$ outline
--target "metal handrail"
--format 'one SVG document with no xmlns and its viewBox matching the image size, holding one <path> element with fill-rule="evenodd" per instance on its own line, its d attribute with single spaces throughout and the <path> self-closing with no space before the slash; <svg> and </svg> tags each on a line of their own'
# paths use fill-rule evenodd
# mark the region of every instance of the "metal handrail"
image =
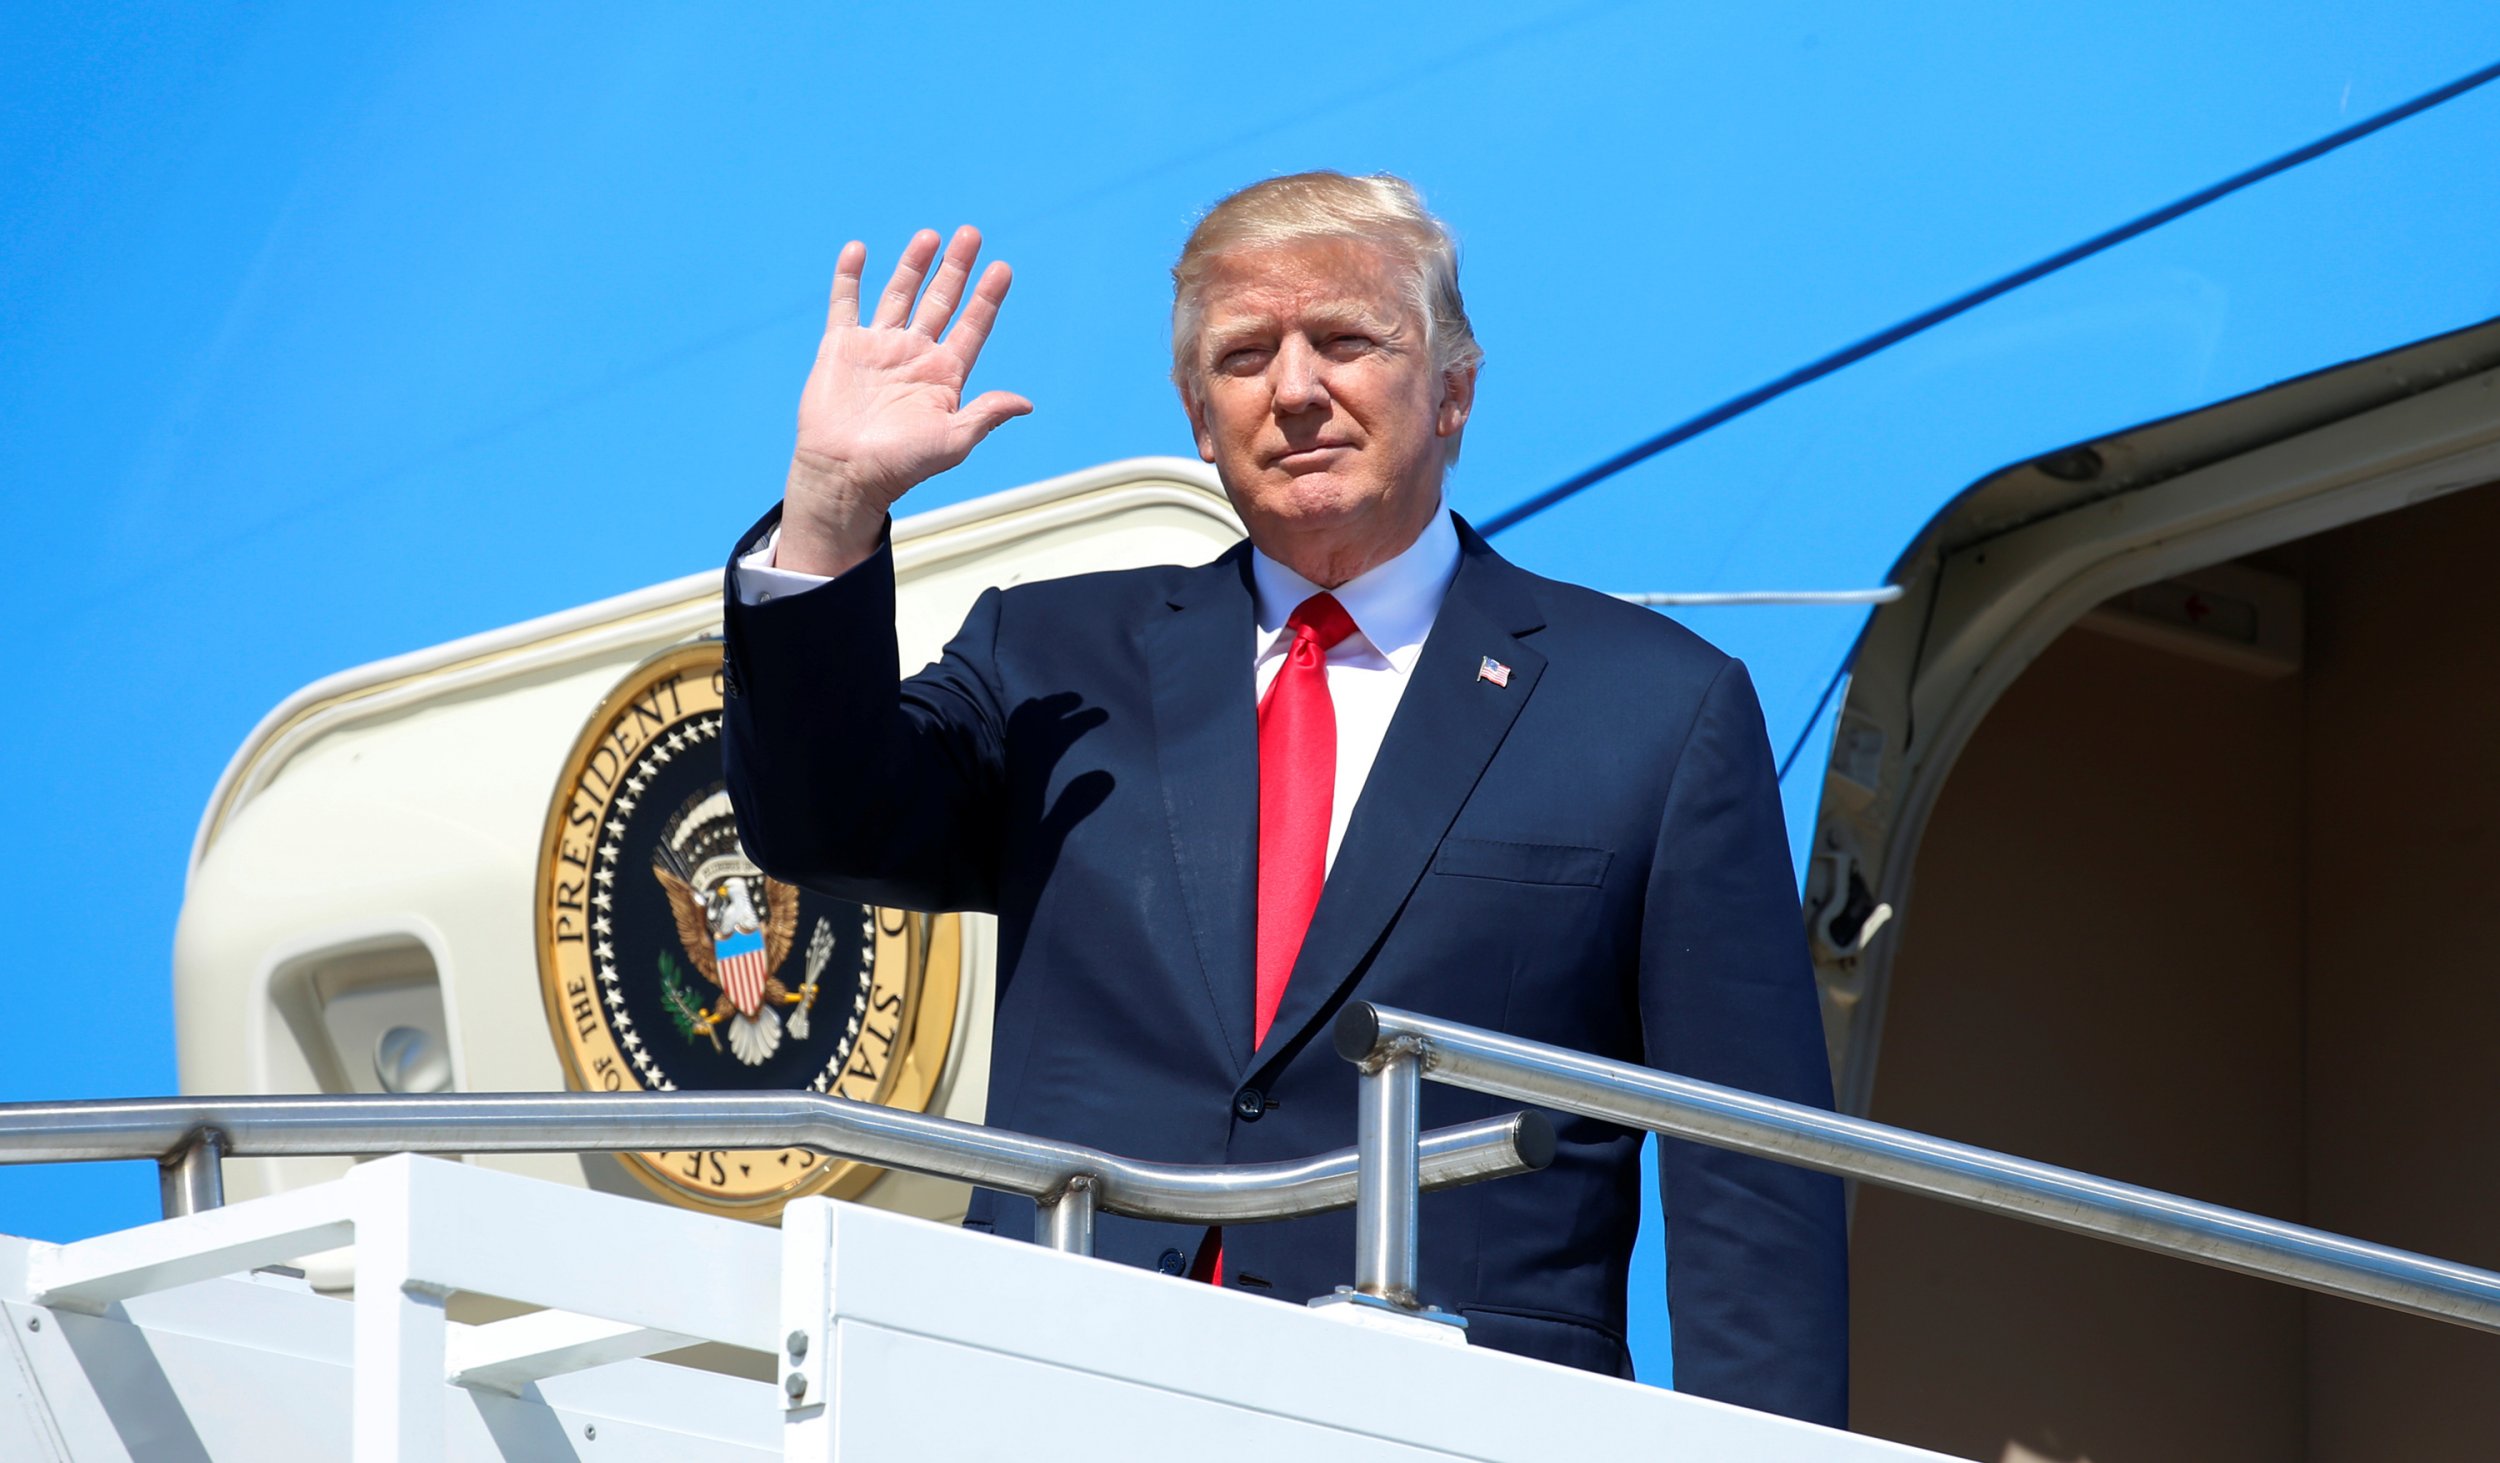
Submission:
<svg viewBox="0 0 2500 1463">
<path fill-rule="evenodd" d="M 1239 1166 L 1178 1165 L 1133 1160 L 1088 1147 L 813 1093 L 566 1093 L 220 1097 L 0 1104 L 0 1164 L 153 1158 L 163 1166 L 168 1216 L 216 1206 L 223 1198 L 218 1166 L 224 1157 L 373 1156 L 397 1153 L 508 1153 L 660 1151 L 793 1147 L 1026 1196 L 1042 1206 L 1041 1240 L 1055 1248 L 1090 1254 L 1095 1212 L 1211 1226 L 1287 1218 L 1345 1208 L 1356 1200 L 1356 1150 L 1348 1148 L 1299 1160 Z M 1420 1148 L 1425 1187 L 1447 1187 L 1542 1169 L 1554 1155 L 1553 1127 L 1540 1113 L 1524 1112 L 1423 1135 Z"/>
<path fill-rule="evenodd" d="M 1357 1291 L 1398 1307 L 1414 1307 L 1415 1095 L 1424 1079 L 1824 1171 L 2484 1331 L 2500 1331 L 2500 1274 L 1835 1113 L 1364 1002 L 1354 1002 L 1341 1015 L 1334 1034 L 1338 1052 L 1364 1069 L 1360 1102 Z"/>
</svg>

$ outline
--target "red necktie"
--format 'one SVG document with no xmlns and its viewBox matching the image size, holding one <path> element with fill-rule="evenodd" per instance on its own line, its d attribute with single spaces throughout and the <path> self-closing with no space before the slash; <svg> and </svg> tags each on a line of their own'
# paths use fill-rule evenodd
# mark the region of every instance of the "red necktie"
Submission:
<svg viewBox="0 0 2500 1463">
<path fill-rule="evenodd" d="M 1324 591 L 1303 602 L 1286 621 L 1294 639 L 1259 708 L 1259 808 L 1254 1046 L 1263 1043 L 1276 1014 L 1323 887 L 1335 785 L 1336 721 L 1326 679 L 1326 653 L 1357 628 L 1340 604 Z M 1219 1286 L 1224 1283 L 1221 1227 L 1210 1230 L 1190 1274 Z"/>
<path fill-rule="evenodd" d="M 1336 772 L 1336 723 L 1326 677 L 1326 652 L 1355 631 L 1352 620 L 1332 596 L 1322 592 L 1303 602 L 1286 621 L 1293 640 L 1259 708 L 1259 818 L 1254 1046 L 1263 1043 L 1277 1011 L 1323 887 Z"/>
</svg>

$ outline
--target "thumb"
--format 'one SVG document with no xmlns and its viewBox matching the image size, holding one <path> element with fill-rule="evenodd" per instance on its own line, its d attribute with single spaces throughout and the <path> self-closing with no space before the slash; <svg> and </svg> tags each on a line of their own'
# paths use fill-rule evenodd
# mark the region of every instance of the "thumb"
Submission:
<svg viewBox="0 0 2500 1463">
<path fill-rule="evenodd" d="M 953 416 L 952 425 L 966 452 L 1005 421 L 1031 412 L 1034 406 L 1028 399 L 1010 392 L 990 391 L 962 406 Z"/>
</svg>

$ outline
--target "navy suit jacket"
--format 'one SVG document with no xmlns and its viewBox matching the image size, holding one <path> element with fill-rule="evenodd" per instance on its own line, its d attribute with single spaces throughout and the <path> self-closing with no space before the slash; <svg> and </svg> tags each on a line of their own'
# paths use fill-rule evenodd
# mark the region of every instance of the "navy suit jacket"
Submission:
<svg viewBox="0 0 2500 1463">
<path fill-rule="evenodd" d="M 1303 1157 L 1354 1142 L 1356 1070 L 1332 1050 L 1330 1021 L 1355 996 L 1796 1101 L 1829 1105 L 1829 1078 L 1773 767 L 1758 704 L 1743 666 L 1663 616 L 1511 566 L 1461 523 L 1462 559 L 1352 816 L 1267 1042 L 1252 1051 L 1257 795 L 1253 598 L 1245 544 L 1209 564 L 1089 574 L 984 592 L 938 663 L 905 681 L 898 672 L 890 549 L 822 587 L 753 606 L 727 595 L 727 778 L 750 857 L 776 877 L 864 903 L 997 913 L 999 944 L 989 1122 L 1161 1162 L 1242 1163 Z M 1677 1389 L 1845 1426 L 1846 1297 L 1842 1195 L 1834 1178 L 1670 1140 L 1660 1150 Z M 1548 1171 L 1425 1196 L 1420 1210 L 1422 1297 L 1469 1320 L 1471 1342 L 1628 1377 L 1625 1281 L 1639 1213 L 1638 1133 L 1557 1114 L 1558 1154 Z M 1299 1304 L 1352 1279 L 1353 1219 L 1344 1212 L 1225 1231 L 1226 1284 Z M 1096 1232 L 1102 1258 L 1176 1271 L 1203 1237 L 1187 1227 L 1105 1215 Z M 1427 1128 L 1492 1116 L 1516 1104 L 1426 1083 Z M 967 1224 L 1029 1238 L 1030 1203 L 978 1191 Z M 1486 656 L 1511 668 L 1506 687 L 1478 677 Z"/>
</svg>

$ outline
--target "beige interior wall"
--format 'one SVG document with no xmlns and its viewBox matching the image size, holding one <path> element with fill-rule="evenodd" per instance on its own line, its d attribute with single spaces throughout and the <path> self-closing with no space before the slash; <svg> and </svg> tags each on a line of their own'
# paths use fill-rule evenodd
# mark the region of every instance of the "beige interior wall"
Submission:
<svg viewBox="0 0 2500 1463">
<path fill-rule="evenodd" d="M 2309 1223 L 2490 1268 L 2500 1268 L 2500 586 L 2500 490 L 2485 489 L 2350 527 L 2310 545 L 2308 979 Z M 2307 1312 L 2312 1463 L 2418 1462 L 2500 1457 L 2500 1339 L 2318 1297 Z"/>
<path fill-rule="evenodd" d="M 1962 756 L 1928 826 L 1893 974 L 1872 1115 L 1877 1120 L 2268 1213 L 2297 1209 L 2302 1199 L 2299 815 L 2300 688 L 2079 631 L 2060 639 L 2002 698 Z M 1975 1459 L 2281 1463 L 2300 1449 L 2301 1300 L 2255 1281 L 1866 1186 L 1858 1192 L 1854 1234 L 1853 1397 L 1857 1429 Z"/>
<path fill-rule="evenodd" d="M 1957 765 L 1925 836 L 1895 967 L 1872 1115 L 1882 1120 L 2500 1269 L 2499 899 L 2485 889 L 2500 856 L 2500 599 L 2486 566 L 2500 555 L 2500 492 L 2481 491 L 2360 524 L 2268 557 L 2306 582 L 2310 646 L 2302 674 L 2273 680 L 2076 629 L 2052 646 L 1995 707 Z M 1870 1188 L 1860 1191 L 1854 1236 L 1856 1413 L 1859 1429 L 1993 1462 L 2489 1458 L 2500 1445 L 2500 1341 Z"/>
</svg>

